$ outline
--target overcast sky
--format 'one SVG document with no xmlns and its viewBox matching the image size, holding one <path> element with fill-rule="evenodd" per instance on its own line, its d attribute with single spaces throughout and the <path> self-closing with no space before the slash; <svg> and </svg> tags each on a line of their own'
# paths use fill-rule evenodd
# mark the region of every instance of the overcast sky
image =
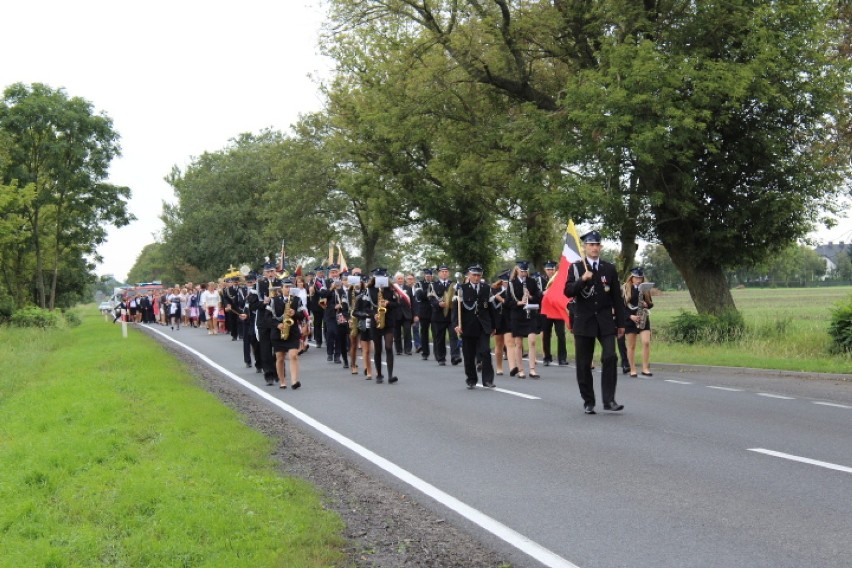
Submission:
<svg viewBox="0 0 852 568">
<path fill-rule="evenodd" d="M 175 164 L 183 169 L 195 155 L 224 148 L 230 139 L 244 132 L 258 132 L 267 126 L 284 132 L 301 114 L 323 108 L 315 77 L 328 77 L 332 63 L 319 55 L 318 40 L 323 13 L 318 0 L 247 0 L 240 2 L 182 0 L 133 3 L 101 0 L 60 1 L 30 0 L 3 3 L 2 61 L 0 65 L 0 89 L 16 82 L 45 84 L 90 101 L 97 112 L 107 113 L 121 137 L 122 157 L 111 163 L 110 183 L 131 187 L 130 211 L 139 219 L 126 228 L 109 230 L 109 241 L 98 249 L 104 260 L 97 274 L 111 273 L 123 281 L 141 250 L 161 229 L 162 202 L 174 200 L 170 186 L 163 179 Z"/>
<path fill-rule="evenodd" d="M 61 1 L 29 0 L 3 3 L 3 57 L 0 66 L 0 89 L 18 81 L 28 84 L 39 82 L 91 101 L 97 111 L 110 115 L 121 138 L 122 157 L 112 163 L 109 182 L 131 187 L 130 211 L 139 219 L 124 229 L 110 229 L 108 242 L 98 250 L 105 260 L 96 272 L 124 279 L 144 246 L 153 242 L 162 225 L 158 218 L 164 201 L 173 201 L 171 188 L 163 179 L 175 164 L 182 168 L 203 152 L 220 150 L 235 136 L 269 127 L 284 131 L 302 114 L 322 108 L 316 78 L 328 77 L 333 63 L 321 57 L 317 46 L 323 15 L 319 0 L 249 0 L 225 3 L 217 0 L 153 0 L 141 3 L 100 0 Z M 852 241 L 852 221 L 846 219 L 836 229 L 820 231 L 816 236 L 822 241 Z"/>
</svg>

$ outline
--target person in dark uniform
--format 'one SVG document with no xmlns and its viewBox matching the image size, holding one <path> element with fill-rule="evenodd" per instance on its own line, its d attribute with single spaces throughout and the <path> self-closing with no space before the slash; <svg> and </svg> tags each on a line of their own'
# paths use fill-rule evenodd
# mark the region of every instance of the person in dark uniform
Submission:
<svg viewBox="0 0 852 568">
<path fill-rule="evenodd" d="M 601 392 L 604 410 L 619 411 L 625 407 L 617 403 L 615 397 L 617 378 L 616 335 L 623 336 L 626 319 L 625 310 L 615 265 L 600 259 L 601 235 L 595 230 L 580 237 L 584 244 L 585 258 L 575 262 L 570 267 L 564 290 L 565 295 L 573 300 L 572 332 L 574 336 L 578 386 L 586 414 L 595 414 L 595 396 L 592 373 L 592 364 L 596 340 L 600 342 L 602 349 L 602 365 Z"/>
<path fill-rule="evenodd" d="M 289 360 L 290 374 L 290 386 L 294 389 L 300 388 L 298 351 L 300 346 L 300 322 L 306 317 L 302 307 L 300 298 L 296 294 L 290 295 L 290 289 L 293 283 L 288 277 L 280 282 L 280 292 L 272 298 L 267 308 L 270 313 L 273 324 L 270 335 L 272 347 L 275 354 L 275 367 L 280 389 L 287 388 L 285 360 Z"/>
<path fill-rule="evenodd" d="M 491 301 L 490 286 L 481 282 L 482 266 L 474 265 L 467 270 L 468 282 L 459 285 L 457 292 L 457 305 L 452 311 L 451 315 L 454 331 L 462 340 L 462 349 L 467 387 L 472 390 L 478 382 L 478 369 L 481 369 L 483 387 L 494 388 L 494 372 L 490 351 L 490 339 L 495 331 L 494 324 L 495 318 L 494 307 Z"/>
<path fill-rule="evenodd" d="M 324 335 L 323 323 L 325 302 L 321 301 L 321 296 L 318 292 L 325 288 L 325 274 L 324 267 L 319 266 L 314 269 L 315 278 L 313 282 L 312 290 L 309 289 L 309 297 L 313 298 L 311 310 L 313 318 L 313 338 L 317 348 L 322 347 Z"/>
<path fill-rule="evenodd" d="M 400 302 L 394 334 L 394 340 L 396 355 L 412 355 L 412 350 L 413 290 L 405 281 L 404 275 L 400 272 L 394 276 L 397 285 L 408 298 L 408 302 Z"/>
<path fill-rule="evenodd" d="M 490 300 L 494 308 L 495 349 L 496 375 L 504 375 L 503 368 L 504 352 L 510 370 L 516 367 L 514 360 L 514 349 L 508 349 L 513 345 L 509 320 L 510 316 L 506 302 L 510 274 L 508 270 L 500 274 L 497 279 L 492 285 Z"/>
<path fill-rule="evenodd" d="M 340 347 L 337 340 L 338 336 L 337 316 L 339 312 L 337 308 L 338 303 L 339 294 L 343 286 L 339 276 L 339 265 L 333 264 L 328 267 L 329 277 L 324 283 L 323 287 L 318 291 L 319 301 L 323 307 L 323 315 L 322 324 L 325 329 L 325 334 L 324 338 L 326 343 L 327 361 L 337 364 L 341 363 L 341 355 Z"/>
<path fill-rule="evenodd" d="M 377 306 L 374 303 L 364 281 L 359 289 L 353 286 L 353 293 L 354 303 L 353 314 L 357 320 L 357 341 L 360 342 L 364 367 L 364 372 L 366 380 L 372 380 L 372 359 L 371 355 L 373 343 L 374 331 L 374 317 Z M 352 338 L 353 344 L 356 340 L 356 338 Z"/>
<path fill-rule="evenodd" d="M 551 342 L 552 333 L 555 331 L 557 343 L 557 360 L 559 366 L 568 366 L 565 327 L 565 323 L 563 319 L 552 319 L 543 314 L 540 314 L 541 321 L 543 326 L 542 331 L 542 337 L 544 356 L 544 365 L 548 366 L 553 362 Z M 550 281 L 554 278 L 558 264 L 554 260 L 549 260 L 544 264 L 545 274 L 542 278 L 543 284 L 542 290 L 546 290 Z"/>
<path fill-rule="evenodd" d="M 267 386 L 271 386 L 277 379 L 277 375 L 273 355 L 273 348 L 271 335 L 277 324 L 268 308 L 271 301 L 270 295 L 274 289 L 280 288 L 281 284 L 277 279 L 276 265 L 267 261 L 263 268 L 264 276 L 257 281 L 257 293 L 250 296 L 249 303 L 250 309 L 256 313 L 256 329 L 259 345 L 260 360 Z"/>
<path fill-rule="evenodd" d="M 461 355 L 456 334 L 451 325 L 450 312 L 453 304 L 452 297 L 454 293 L 455 282 L 449 279 L 449 267 L 444 263 L 438 267 L 438 279 L 430 284 L 429 298 L 431 306 L 431 320 L 434 337 L 434 353 L 439 365 L 446 365 L 447 335 L 449 335 L 451 361 L 454 366 L 461 362 Z"/>
<path fill-rule="evenodd" d="M 529 265 L 527 261 L 518 260 L 514 274 L 508 284 L 506 308 L 508 307 L 510 314 L 510 326 L 514 345 L 507 347 L 514 350 L 514 362 L 516 366 L 511 369 L 510 375 L 520 378 L 526 378 L 523 369 L 523 339 L 528 338 L 528 355 L 529 377 L 535 379 L 541 378 L 536 369 L 536 341 L 538 330 L 538 308 L 530 309 L 530 306 L 539 306 L 541 299 L 541 291 L 535 279 L 529 277 Z"/>
<path fill-rule="evenodd" d="M 430 355 L 430 337 L 432 308 L 429 294 L 432 287 L 433 271 L 430 267 L 422 269 L 423 279 L 414 290 L 415 294 L 415 306 L 416 312 L 414 321 L 418 323 L 419 332 L 420 336 L 421 356 L 423 360 L 428 360 Z"/>
<path fill-rule="evenodd" d="M 367 285 L 367 294 L 371 303 L 375 307 L 373 320 L 374 360 L 376 371 L 376 384 L 383 384 L 384 376 L 382 369 L 382 352 L 383 348 L 387 359 L 388 377 L 389 384 L 395 384 L 399 379 L 394 373 L 394 347 L 393 342 L 395 325 L 397 320 L 397 314 L 401 301 L 396 291 L 388 281 L 387 270 L 383 268 L 373 269 L 373 277 Z M 379 280 L 387 282 L 386 286 L 379 287 Z M 386 310 L 381 317 L 382 309 Z"/>
<path fill-rule="evenodd" d="M 250 272 L 246 277 L 246 285 L 241 287 L 238 297 L 242 298 L 242 305 L 238 313 L 239 324 L 242 328 L 243 348 L 244 361 L 247 368 L 252 368 L 252 359 L 254 359 L 254 364 L 257 373 L 263 372 L 260 356 L 259 347 L 259 343 L 255 328 L 257 313 L 250 308 L 251 299 L 251 295 L 256 294 L 255 284 L 258 276 L 253 272 Z"/>
<path fill-rule="evenodd" d="M 648 312 L 653 306 L 652 298 L 649 292 L 640 293 L 639 286 L 645 282 L 643 268 L 637 266 L 631 270 L 631 276 L 621 289 L 627 312 L 625 334 L 630 376 L 635 378 L 637 374 L 635 355 L 637 336 L 642 342 L 642 376 L 653 376 L 650 368 L 650 352 L 651 330 L 650 319 Z"/>
</svg>

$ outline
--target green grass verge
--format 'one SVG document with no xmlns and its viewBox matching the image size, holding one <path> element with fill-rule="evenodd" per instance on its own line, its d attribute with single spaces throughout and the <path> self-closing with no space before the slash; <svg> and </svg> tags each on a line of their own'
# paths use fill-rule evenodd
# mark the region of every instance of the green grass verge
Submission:
<svg viewBox="0 0 852 568">
<path fill-rule="evenodd" d="M 342 520 L 322 507 L 320 497 L 309 484 L 277 473 L 271 458 L 272 442 L 240 422 L 239 416 L 196 385 L 185 367 L 144 334 L 134 333 L 124 340 L 117 326 L 106 324 L 102 316 L 90 309 L 81 313 L 82 326 L 66 330 L 0 329 L 0 511 L 0 566 L 223 566 L 328 566 L 342 562 Z"/>
</svg>

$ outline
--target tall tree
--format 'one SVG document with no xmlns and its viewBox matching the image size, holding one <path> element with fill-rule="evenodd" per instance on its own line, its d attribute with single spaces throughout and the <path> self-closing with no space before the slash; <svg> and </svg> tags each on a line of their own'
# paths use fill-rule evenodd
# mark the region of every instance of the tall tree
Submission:
<svg viewBox="0 0 852 568">
<path fill-rule="evenodd" d="M 741 257 L 757 257 L 782 247 L 809 231 L 824 211 L 837 211 L 840 181 L 849 169 L 849 146 L 842 143 L 840 128 L 848 115 L 849 59 L 836 56 L 844 44 L 844 27 L 836 24 L 841 3 L 816 0 L 697 2 L 690 0 L 630 2 L 615 0 L 532 2 L 461 0 L 333 0 L 331 14 L 341 29 L 366 28 L 379 39 L 367 45 L 385 45 L 391 35 L 407 29 L 421 51 L 437 45 L 472 80 L 542 113 L 541 127 L 529 134 L 552 139 L 538 148 L 548 171 L 580 176 L 582 188 L 597 185 L 598 219 L 617 229 L 624 263 L 635 255 L 637 237 L 662 241 L 686 281 L 698 312 L 718 313 L 735 307 L 725 277 L 725 268 Z"/>
<path fill-rule="evenodd" d="M 86 263 L 71 263 L 69 257 L 82 258 L 96 253 L 96 247 L 105 240 L 108 226 L 125 226 L 135 218 L 126 211 L 126 202 L 130 196 L 130 189 L 105 183 L 110 162 L 120 154 L 118 137 L 108 116 L 94 113 L 92 104 L 80 97 L 70 97 L 61 89 L 56 90 L 39 83 L 28 86 L 18 83 L 7 88 L 0 104 L 0 129 L 8 141 L 9 157 L 2 177 L 7 183 L 16 179 L 20 188 L 33 187 L 34 195 L 20 210 L 26 220 L 31 246 L 35 256 L 35 279 L 38 305 L 54 309 L 62 262 L 85 270 Z M 51 277 L 49 299 L 47 294 L 45 272 L 49 269 Z"/>
</svg>

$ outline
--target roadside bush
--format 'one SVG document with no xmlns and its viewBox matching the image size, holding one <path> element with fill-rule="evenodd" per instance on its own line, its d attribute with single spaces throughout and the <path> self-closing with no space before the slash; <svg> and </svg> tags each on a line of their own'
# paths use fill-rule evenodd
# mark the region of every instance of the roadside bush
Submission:
<svg viewBox="0 0 852 568">
<path fill-rule="evenodd" d="M 674 342 L 691 344 L 698 343 L 721 343 L 738 340 L 744 335 L 745 325 L 741 314 L 735 310 L 730 310 L 718 316 L 703 314 L 697 314 L 683 311 L 665 328 L 665 337 Z"/>
<path fill-rule="evenodd" d="M 79 316 L 76 312 L 70 311 L 64 311 L 63 314 L 66 324 L 70 327 L 76 327 L 82 324 L 81 320 Z"/>
<path fill-rule="evenodd" d="M 852 296 L 847 300 L 845 304 L 840 304 L 831 314 L 831 321 L 828 331 L 832 339 L 832 351 L 836 353 L 848 353 L 852 354 Z"/>
<path fill-rule="evenodd" d="M 28 307 L 16 311 L 11 317 L 10 322 L 12 326 L 19 327 L 24 327 L 53 328 L 58 326 L 60 321 L 60 314 L 57 312 L 52 312 L 48 310 L 35 307 Z"/>
</svg>

